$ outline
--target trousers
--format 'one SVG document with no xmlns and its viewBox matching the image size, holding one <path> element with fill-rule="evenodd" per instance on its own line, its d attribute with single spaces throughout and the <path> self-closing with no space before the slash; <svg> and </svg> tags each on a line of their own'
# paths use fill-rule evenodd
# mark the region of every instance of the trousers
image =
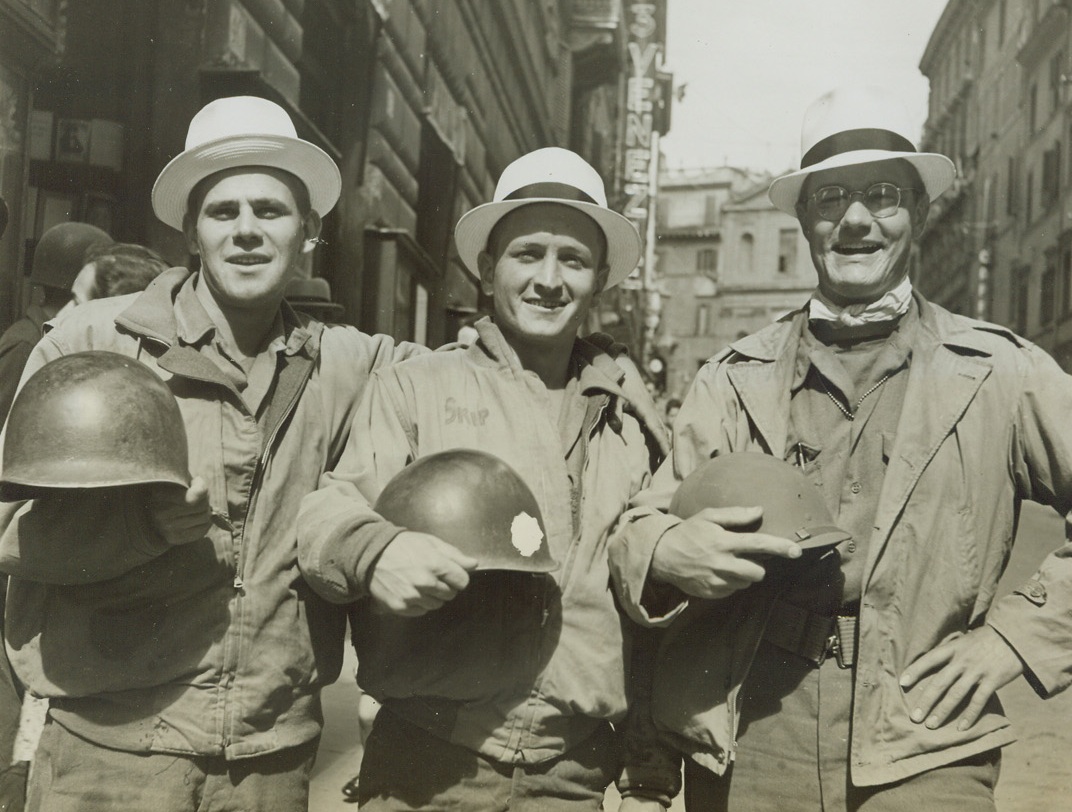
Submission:
<svg viewBox="0 0 1072 812">
<path fill-rule="evenodd" d="M 537 764 L 519 765 L 500 763 L 435 737 L 394 714 L 385 706 L 378 714 L 363 754 L 358 787 L 359 809 L 369 812 L 447 812 L 580 812 L 600 810 L 605 790 L 617 774 L 619 757 L 614 733 L 609 724 L 603 725 L 586 740 L 558 758 Z"/>
<path fill-rule="evenodd" d="M 221 756 L 195 757 L 166 754 L 125 752 L 106 748 L 82 739 L 51 720 L 45 725 L 31 772 L 26 812 L 180 812 L 300 812 L 308 809 L 309 778 L 317 750 L 317 741 L 262 756 L 228 762 Z"/>
<path fill-rule="evenodd" d="M 853 670 L 839 668 L 832 657 L 818 667 L 767 642 L 762 642 L 743 690 L 736 759 L 722 778 L 686 759 L 684 793 L 687 812 L 903 812 L 907 810 L 942 810 L 946 812 L 995 812 L 994 791 L 1000 769 L 1000 750 L 991 751 L 887 785 L 854 787 L 849 774 Z"/>
</svg>

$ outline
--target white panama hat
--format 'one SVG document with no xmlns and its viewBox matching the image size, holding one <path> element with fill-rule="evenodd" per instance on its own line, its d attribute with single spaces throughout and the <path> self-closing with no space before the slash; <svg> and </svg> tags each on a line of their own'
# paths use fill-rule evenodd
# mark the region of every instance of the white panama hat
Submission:
<svg viewBox="0 0 1072 812">
<path fill-rule="evenodd" d="M 901 101 L 884 88 L 873 86 L 836 88 L 813 102 L 804 115 L 801 138 L 801 161 L 799 170 L 775 179 L 769 189 L 769 198 L 776 208 L 794 216 L 801 190 L 808 175 L 821 170 L 900 158 L 909 162 L 918 171 L 930 200 L 935 200 L 951 185 L 956 174 L 954 163 L 943 154 L 918 152 L 909 135 L 908 114 Z"/>
<path fill-rule="evenodd" d="M 167 164 L 156 179 L 151 196 L 154 212 L 162 222 L 181 231 L 189 194 L 197 183 L 215 172 L 245 166 L 262 166 L 285 170 L 300 179 L 308 189 L 312 208 L 322 216 L 333 208 L 341 192 L 341 174 L 333 159 L 316 145 L 298 138 L 292 120 L 282 107 L 266 99 L 250 96 L 237 96 L 217 99 L 204 106 L 191 120 L 184 150 Z"/>
<path fill-rule="evenodd" d="M 642 243 L 636 227 L 622 215 L 608 208 L 603 181 L 597 171 L 576 153 L 555 146 L 536 150 L 519 157 L 505 168 L 497 184 L 492 201 L 475 207 L 460 218 L 455 229 L 455 240 L 460 258 L 469 272 L 480 279 L 477 257 L 486 248 L 489 235 L 497 223 L 508 213 L 523 206 L 542 202 L 559 204 L 575 208 L 592 218 L 606 236 L 608 275 L 605 290 L 623 281 L 636 267 L 642 253 Z"/>
</svg>

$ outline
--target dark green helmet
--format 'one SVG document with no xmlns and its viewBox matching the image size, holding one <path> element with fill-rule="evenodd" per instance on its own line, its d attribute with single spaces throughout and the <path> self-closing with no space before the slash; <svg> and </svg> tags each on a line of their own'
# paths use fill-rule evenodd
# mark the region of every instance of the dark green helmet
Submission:
<svg viewBox="0 0 1072 812">
<path fill-rule="evenodd" d="M 189 482 L 187 439 L 182 416 L 172 392 L 156 374 L 136 360 L 113 352 L 89 351 L 63 356 L 44 365 L 27 380 L 14 400 L 7 422 L 0 487 L 0 499 L 8 501 L 39 496 L 42 490 L 110 487 L 152 483 L 171 483 L 186 488 Z"/>
<path fill-rule="evenodd" d="M 850 534 L 836 527 L 818 489 L 808 480 L 800 469 L 773 456 L 755 452 L 733 452 L 712 458 L 701 465 L 685 478 L 672 499 L 669 513 L 686 519 L 705 508 L 761 506 L 763 511 L 758 531 L 798 542 L 805 549 L 833 546 L 851 538 Z"/>
</svg>

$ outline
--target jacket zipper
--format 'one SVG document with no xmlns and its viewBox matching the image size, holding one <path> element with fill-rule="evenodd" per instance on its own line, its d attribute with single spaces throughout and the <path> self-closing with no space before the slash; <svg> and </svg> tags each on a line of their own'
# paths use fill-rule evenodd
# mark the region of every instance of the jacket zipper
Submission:
<svg viewBox="0 0 1072 812">
<path fill-rule="evenodd" d="M 310 377 L 315 363 L 310 363 L 301 382 L 271 433 L 257 462 L 245 509 L 245 518 L 236 557 L 234 584 L 234 588 L 239 591 L 243 590 L 244 582 L 243 577 L 246 555 L 245 531 L 248 526 L 248 520 L 252 514 L 258 491 L 266 464 L 282 427 L 295 409 L 296 405 L 304 391 Z"/>
<path fill-rule="evenodd" d="M 239 547 L 236 554 L 235 571 L 233 586 L 236 592 L 236 599 L 240 601 L 244 586 L 243 575 L 246 557 L 246 546 L 245 535 L 255 503 L 255 495 L 258 491 L 265 466 L 281 428 L 293 412 L 297 403 L 304 391 L 315 365 L 315 360 L 308 367 L 305 375 L 272 431 L 256 464 L 252 481 L 247 499 L 242 530 L 239 536 Z M 226 668 L 224 737 L 225 747 L 230 743 L 234 708 L 233 704 L 228 697 L 237 675 L 237 652 L 234 657 L 225 657 L 228 664 Z"/>
<path fill-rule="evenodd" d="M 579 547 L 583 524 L 584 482 L 589 463 L 588 456 L 588 449 L 591 439 L 595 436 L 597 428 L 603 421 L 610 404 L 609 398 L 600 409 L 588 432 L 585 444 L 585 457 L 581 473 L 582 496 L 578 519 L 578 530 L 575 537 L 571 539 L 563 567 L 562 579 L 560 583 L 560 595 L 564 598 L 576 556 L 576 552 Z M 541 633 L 538 637 L 536 655 L 539 656 L 539 649 L 543 644 L 543 631 L 549 618 L 549 611 L 546 607 L 548 587 L 545 586 L 540 626 Z M 518 731 L 519 736 L 513 755 L 515 763 L 521 763 L 523 759 L 521 740 L 522 733 Z M 534 684 L 530 696 L 530 702 L 539 693 L 543 680 L 539 677 Z"/>
</svg>

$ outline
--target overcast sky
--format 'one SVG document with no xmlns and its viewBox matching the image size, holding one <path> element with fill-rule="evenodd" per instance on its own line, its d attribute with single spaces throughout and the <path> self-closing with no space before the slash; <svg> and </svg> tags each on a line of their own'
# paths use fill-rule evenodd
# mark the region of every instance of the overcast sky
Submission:
<svg viewBox="0 0 1072 812">
<path fill-rule="evenodd" d="M 799 163 L 800 122 L 807 106 L 821 94 L 837 86 L 866 80 L 896 89 L 919 125 L 913 135 L 917 143 L 926 115 L 928 83 L 917 67 L 946 0 L 681 0 L 668 0 L 666 58 L 677 85 L 687 83 L 684 99 L 673 106 L 671 131 L 662 142 L 670 168 L 730 165 L 781 172 Z"/>
</svg>

